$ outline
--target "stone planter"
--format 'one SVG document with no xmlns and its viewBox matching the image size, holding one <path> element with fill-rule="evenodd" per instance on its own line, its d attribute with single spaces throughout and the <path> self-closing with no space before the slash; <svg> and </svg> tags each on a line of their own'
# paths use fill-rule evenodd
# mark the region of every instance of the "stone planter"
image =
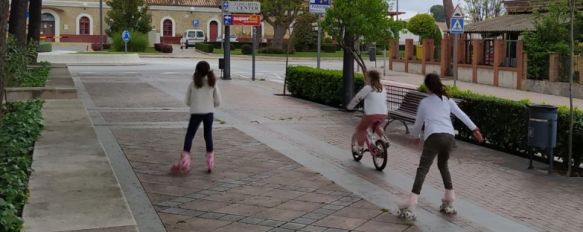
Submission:
<svg viewBox="0 0 583 232">
<path fill-rule="evenodd" d="M 77 98 L 77 91 L 70 73 L 66 65 L 56 64 L 51 66 L 51 71 L 50 69 L 48 80 L 45 87 L 26 87 L 6 88 L 6 98 L 7 102 L 11 102 L 28 100 L 36 98 L 47 99 L 73 99 Z"/>
</svg>

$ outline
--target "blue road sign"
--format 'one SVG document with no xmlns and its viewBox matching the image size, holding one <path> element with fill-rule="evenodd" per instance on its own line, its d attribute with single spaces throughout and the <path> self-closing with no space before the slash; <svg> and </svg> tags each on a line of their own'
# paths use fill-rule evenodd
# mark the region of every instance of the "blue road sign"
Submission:
<svg viewBox="0 0 583 232">
<path fill-rule="evenodd" d="M 223 4 L 223 9 L 224 11 L 228 11 L 229 6 L 229 2 L 228 1 L 224 1 Z"/>
<path fill-rule="evenodd" d="M 124 42 L 128 42 L 130 40 L 131 36 L 129 32 L 130 31 L 125 30 L 124 32 L 123 30 L 122 37 L 122 38 Z"/>
<path fill-rule="evenodd" d="M 330 0 L 310 0 L 310 4 L 325 5 L 330 5 Z"/>
<path fill-rule="evenodd" d="M 450 33 L 457 34 L 465 33 L 464 32 L 464 19 L 462 18 L 451 18 L 450 23 Z"/>
<path fill-rule="evenodd" d="M 232 25 L 233 19 L 231 15 L 225 15 L 224 18 L 224 24 L 225 26 L 229 26 Z"/>
<path fill-rule="evenodd" d="M 196 27 L 197 26 L 200 24 L 200 20 L 196 19 L 193 19 L 192 21 L 192 25 Z"/>
</svg>

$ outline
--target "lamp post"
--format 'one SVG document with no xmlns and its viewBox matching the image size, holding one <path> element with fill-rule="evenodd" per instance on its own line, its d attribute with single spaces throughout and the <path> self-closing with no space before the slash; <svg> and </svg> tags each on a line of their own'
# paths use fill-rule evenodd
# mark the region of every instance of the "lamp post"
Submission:
<svg viewBox="0 0 583 232">
<path fill-rule="evenodd" d="M 103 0 L 100 0 L 99 5 L 99 11 L 100 29 L 100 50 L 102 50 L 104 49 L 103 28 Z"/>
</svg>

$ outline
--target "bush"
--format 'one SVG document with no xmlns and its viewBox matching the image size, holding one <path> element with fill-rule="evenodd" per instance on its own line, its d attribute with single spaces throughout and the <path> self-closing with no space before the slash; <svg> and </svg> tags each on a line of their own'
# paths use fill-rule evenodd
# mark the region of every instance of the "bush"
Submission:
<svg viewBox="0 0 583 232">
<path fill-rule="evenodd" d="M 338 49 L 336 45 L 332 44 L 322 44 L 321 46 L 321 50 L 327 53 L 335 53 L 337 50 Z"/>
<path fill-rule="evenodd" d="M 48 71 L 51 66 L 47 63 L 41 63 L 41 67 L 32 69 L 26 67 L 30 64 L 34 64 L 38 46 L 33 43 L 27 46 L 20 46 L 12 36 L 10 36 L 7 45 L 7 69 L 6 86 L 11 87 L 39 87 L 44 86 L 48 77 Z"/>
<path fill-rule="evenodd" d="M 128 43 L 127 46 L 128 52 L 144 52 L 148 46 L 148 38 L 145 34 L 137 32 L 130 32 L 131 36 L 131 38 Z M 112 45 L 115 51 L 125 51 L 125 47 L 124 42 L 121 36 L 122 32 L 118 32 L 113 34 L 113 43 Z"/>
<path fill-rule="evenodd" d="M 343 103 L 342 71 L 318 69 L 304 66 L 296 66 L 294 67 L 289 67 L 287 74 L 287 89 L 291 92 L 293 96 L 323 104 L 335 107 L 341 106 Z M 362 74 L 355 74 L 354 87 L 355 92 L 361 89 L 364 85 L 364 80 Z"/>
<path fill-rule="evenodd" d="M 530 103 L 528 100 L 516 101 L 499 98 L 498 97 L 476 94 L 469 91 L 461 91 L 455 88 L 448 87 L 448 92 L 453 98 L 464 99 L 460 106 L 480 128 L 486 137 L 486 141 L 485 146 L 505 152 L 521 156 L 528 157 L 530 151 L 528 145 L 528 140 L 527 136 L 528 128 L 528 106 Z M 564 161 L 568 159 L 569 110 L 565 107 L 560 107 L 558 118 L 558 130 L 557 147 L 554 152 L 556 156 L 560 157 Z M 576 109 L 575 116 L 575 130 L 573 141 L 583 141 L 583 112 Z M 471 132 L 457 119 L 454 126 L 459 132 L 458 137 L 463 140 L 471 141 Z M 574 146 L 573 155 L 574 163 L 574 167 L 579 167 L 583 159 L 583 146 Z M 567 163 L 563 161 L 563 166 L 566 170 Z M 419 90 L 424 91 L 425 87 L 421 86 Z"/>
<path fill-rule="evenodd" d="M 154 49 L 159 52 L 166 53 L 172 53 L 173 51 L 173 46 L 170 44 L 163 44 L 158 43 L 154 44 Z"/>
<path fill-rule="evenodd" d="M 109 44 L 103 44 L 103 49 L 101 49 L 101 44 L 99 43 L 95 43 L 91 44 L 91 49 L 94 51 L 98 51 L 107 50 L 111 48 L 111 45 Z"/>
<path fill-rule="evenodd" d="M 270 54 L 286 54 L 287 50 L 286 48 L 282 49 L 272 48 L 269 47 L 265 48 L 259 49 L 259 53 Z M 295 50 L 291 49 L 290 50 L 289 54 L 294 54 L 295 52 Z"/>
<path fill-rule="evenodd" d="M 203 52 L 209 53 L 213 53 L 214 50 L 214 46 L 212 44 L 200 43 L 196 43 L 195 46 L 196 49 Z"/>
<path fill-rule="evenodd" d="M 252 45 L 246 44 L 242 46 L 241 49 L 242 54 L 247 55 L 251 55 L 253 53 L 253 49 Z"/>
<path fill-rule="evenodd" d="M 50 43 L 41 43 L 38 45 L 37 52 L 41 53 L 46 52 L 52 52 L 52 44 Z"/>
<path fill-rule="evenodd" d="M 16 103 L 10 103 L 6 105 L 6 113 L 0 121 L 0 174 L 0 187 L 0 224 L 1 231 L 15 232 L 21 231 L 23 223 L 20 214 L 28 196 L 28 180 L 31 173 L 32 155 L 34 144 L 42 129 L 42 115 L 41 111 L 43 102 L 39 100 Z"/>
</svg>

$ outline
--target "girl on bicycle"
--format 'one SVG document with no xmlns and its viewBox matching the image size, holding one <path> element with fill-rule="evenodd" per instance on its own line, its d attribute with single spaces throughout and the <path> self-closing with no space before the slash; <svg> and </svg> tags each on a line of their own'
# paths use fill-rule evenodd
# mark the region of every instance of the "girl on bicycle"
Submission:
<svg viewBox="0 0 583 232">
<path fill-rule="evenodd" d="M 191 168 L 191 155 L 190 153 L 194 137 L 198 128 L 202 121 L 204 128 L 204 139 L 206 143 L 206 161 L 209 174 L 214 166 L 214 155 L 212 135 L 212 125 L 214 118 L 214 109 L 221 104 L 221 95 L 217 84 L 215 75 L 206 61 L 200 61 L 196 66 L 195 72 L 193 76 L 193 80 L 190 84 L 187 91 L 185 102 L 190 108 L 190 114 L 191 114 L 182 152 L 179 160 L 172 166 L 171 171 L 174 174 L 186 174 L 190 172 Z"/>
<path fill-rule="evenodd" d="M 376 123 L 380 123 L 384 122 L 388 111 L 386 100 L 386 92 L 380 81 L 380 75 L 377 71 L 373 70 L 367 72 L 366 79 L 366 84 L 348 104 L 347 109 L 352 110 L 364 99 L 364 115 L 356 128 L 356 136 L 358 144 L 358 151 L 360 152 L 364 149 L 364 145 L 367 135 L 367 129 L 374 125 Z M 379 137 L 384 139 L 386 141 L 382 127 L 373 128 Z"/>
<path fill-rule="evenodd" d="M 464 123 L 467 127 L 473 131 L 473 136 L 476 141 L 482 142 L 483 138 L 479 129 L 472 121 L 458 106 L 453 100 L 449 98 L 438 74 L 428 74 L 425 78 L 424 83 L 427 88 L 428 96 L 422 100 L 417 110 L 416 119 L 415 123 L 412 129 L 412 135 L 418 145 L 421 141 L 420 137 L 424 139 L 423 150 L 411 194 L 408 199 L 400 204 L 400 216 L 411 220 L 415 219 L 415 215 L 412 211 L 418 203 L 418 200 L 424 180 L 436 156 L 438 159 L 438 167 L 442 177 L 445 188 L 445 192 L 440 209 L 440 211 L 449 214 L 455 214 L 456 211 L 453 205 L 455 198 L 451 177 L 448 166 L 448 160 L 455 141 L 451 115 L 453 114 Z"/>
</svg>

